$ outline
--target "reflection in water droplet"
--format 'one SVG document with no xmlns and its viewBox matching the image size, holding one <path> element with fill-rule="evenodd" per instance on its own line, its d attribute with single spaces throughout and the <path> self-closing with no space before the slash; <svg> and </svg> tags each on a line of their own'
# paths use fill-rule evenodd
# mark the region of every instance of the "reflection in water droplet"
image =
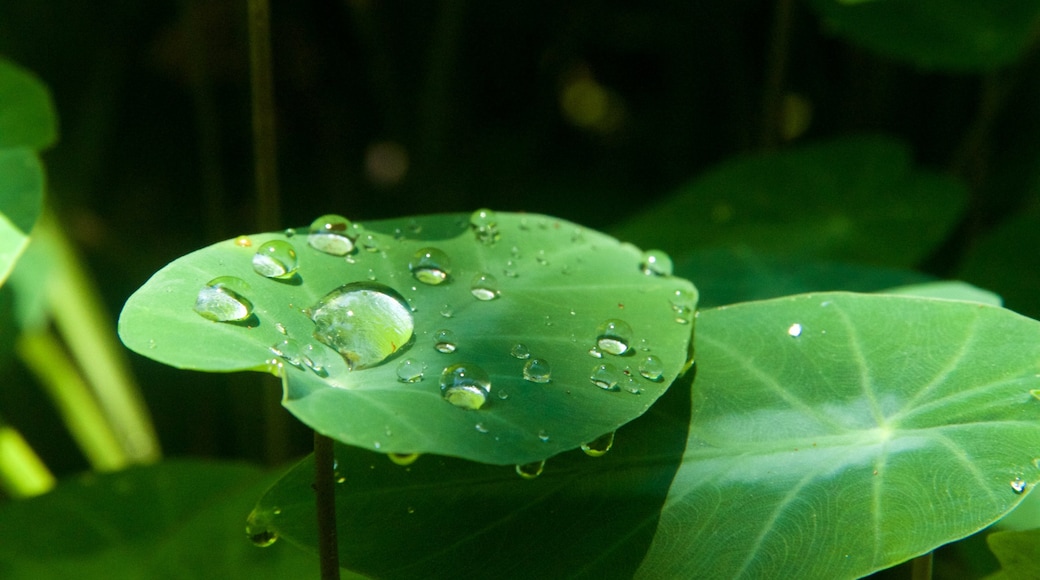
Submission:
<svg viewBox="0 0 1040 580">
<path fill-rule="evenodd" d="M 471 363 L 459 363 L 445 368 L 439 380 L 443 398 L 457 407 L 474 410 L 483 407 L 487 402 L 489 393 L 491 389 L 491 383 L 488 373 L 478 366 Z"/>
<path fill-rule="evenodd" d="M 436 332 L 434 336 L 434 347 L 437 351 L 446 354 L 454 353 L 457 349 L 457 341 L 454 331 L 447 329 L 441 329 Z"/>
<path fill-rule="evenodd" d="M 643 259 L 640 267 L 644 274 L 648 275 L 663 276 L 670 276 L 673 272 L 673 263 L 670 257 L 665 252 L 658 250 L 649 250 L 643 254 Z"/>
<path fill-rule="evenodd" d="M 594 358 L 600 359 L 604 356 L 602 352 L 596 347 L 592 347 L 588 352 L 588 354 Z"/>
<path fill-rule="evenodd" d="M 520 464 L 516 465 L 516 473 L 525 479 L 534 479 L 543 473 L 544 467 L 546 462 L 544 460 L 525 464 Z"/>
<path fill-rule="evenodd" d="M 1012 489 L 1016 494 L 1020 494 L 1024 493 L 1027 487 L 1027 483 L 1022 479 L 1017 477 L 1010 482 Z"/>
<path fill-rule="evenodd" d="M 315 324 L 314 336 L 321 342 L 340 353 L 352 369 L 371 367 L 379 364 L 410 343 L 413 334 L 414 324 L 411 312 L 404 298 L 391 288 L 379 284 L 364 282 L 354 282 L 340 287 L 327 294 L 310 309 L 312 320 Z"/>
<path fill-rule="evenodd" d="M 622 320 L 614 319 L 609 319 L 601 324 L 597 330 L 597 346 L 601 350 L 614 355 L 621 355 L 627 352 L 633 338 L 633 332 L 631 326 Z"/>
<path fill-rule="evenodd" d="M 640 375 L 649 380 L 657 383 L 663 379 L 664 369 L 663 363 L 656 355 L 648 355 L 639 362 L 639 371 Z"/>
<path fill-rule="evenodd" d="M 523 373 L 524 379 L 531 382 L 544 384 L 551 382 L 551 367 L 549 363 L 542 359 L 535 358 L 527 361 L 523 368 Z"/>
<path fill-rule="evenodd" d="M 581 446 L 582 451 L 592 457 L 600 457 L 607 453 L 613 445 L 615 433 L 614 432 L 610 432 L 599 437 Z"/>
<path fill-rule="evenodd" d="M 253 533 L 249 533 L 247 528 L 247 534 L 249 539 L 253 544 L 254 546 L 263 548 L 271 546 L 277 541 L 278 537 L 276 533 L 270 530 L 264 530 Z"/>
<path fill-rule="evenodd" d="M 522 360 L 530 358 L 531 354 L 529 348 L 525 344 L 521 343 L 516 343 L 512 348 L 510 354 L 514 357 Z"/>
<path fill-rule="evenodd" d="M 298 265 L 298 258 L 294 247 L 287 242 L 280 240 L 272 240 L 261 245 L 252 259 L 252 268 L 259 274 L 267 278 L 282 279 L 290 278 L 296 273 Z"/>
<path fill-rule="evenodd" d="M 419 458 L 421 454 L 417 453 L 404 454 L 394 453 L 389 453 L 388 456 L 391 461 L 397 465 L 402 466 L 408 466 L 415 462 Z"/>
<path fill-rule="evenodd" d="M 285 339 L 270 347 L 270 351 L 292 365 L 298 367 L 302 365 L 303 352 L 302 345 L 297 341 L 293 339 Z"/>
<path fill-rule="evenodd" d="M 194 307 L 195 312 L 209 320 L 221 322 L 229 322 L 245 320 L 252 315 L 253 306 L 249 299 L 244 296 L 251 288 L 240 278 L 229 276 L 221 276 L 212 280 L 199 290 Z"/>
<path fill-rule="evenodd" d="M 495 299 L 498 295 L 498 284 L 497 280 L 493 275 L 485 273 L 480 273 L 475 276 L 471 284 L 471 293 L 478 299 L 484 301 L 489 301 Z"/>
<path fill-rule="evenodd" d="M 396 371 L 399 381 L 406 383 L 415 383 L 420 381 L 424 378 L 424 374 L 426 367 L 425 363 L 409 358 L 400 362 L 397 367 Z"/>
<path fill-rule="evenodd" d="M 483 244 L 488 245 L 494 244 L 499 239 L 500 235 L 497 226 L 497 217 L 495 213 L 488 209 L 481 209 L 474 212 L 470 218 L 470 226 L 475 235 L 477 240 Z"/>
<path fill-rule="evenodd" d="M 792 337 L 798 337 L 802 332 L 802 326 L 798 323 L 794 323 L 787 329 L 787 334 Z"/>
<path fill-rule="evenodd" d="M 439 249 L 431 247 L 427 247 L 417 251 L 409 263 L 409 268 L 417 280 L 426 284 L 438 285 L 446 281 L 450 275 L 451 261 L 446 253 Z"/>
<path fill-rule="evenodd" d="M 602 389 L 610 391 L 620 391 L 619 384 L 624 377 L 621 371 L 614 366 L 608 363 L 604 363 L 594 367 L 591 373 L 590 378 L 593 384 Z"/>
<path fill-rule="evenodd" d="M 308 244 L 317 250 L 330 255 L 343 256 L 351 252 L 354 248 L 354 239 L 348 236 L 353 228 L 351 222 L 345 217 L 334 214 L 326 214 L 316 219 L 310 226 L 308 234 Z"/>
</svg>

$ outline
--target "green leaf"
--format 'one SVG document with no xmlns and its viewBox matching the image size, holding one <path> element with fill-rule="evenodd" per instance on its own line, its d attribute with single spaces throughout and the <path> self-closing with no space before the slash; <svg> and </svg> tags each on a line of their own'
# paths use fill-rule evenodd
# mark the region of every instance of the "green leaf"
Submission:
<svg viewBox="0 0 1040 580">
<path fill-rule="evenodd" d="M 687 280 L 643 273 L 644 256 L 637 248 L 565 221 L 538 215 L 499 214 L 494 231 L 473 229 L 466 216 L 450 215 L 367 223 L 363 230 L 350 230 L 361 248 L 342 258 L 311 248 L 305 231 L 294 235 L 260 234 L 216 244 L 170 263 L 128 300 L 120 319 L 120 335 L 129 348 L 171 366 L 210 371 L 262 370 L 283 374 L 285 390 L 284 405 L 306 424 L 340 441 L 386 453 L 436 453 L 498 464 L 525 464 L 574 448 L 616 428 L 645 412 L 687 364 L 696 291 Z M 239 293 L 252 304 L 252 314 L 240 322 L 214 322 L 192 311 L 201 289 L 219 275 L 239 278 Z M 318 302 L 345 284 L 361 283 L 365 297 L 351 306 L 358 324 L 336 340 L 366 339 L 350 347 L 320 338 L 328 309 Z M 470 389 L 454 395 L 487 398 L 484 408 L 472 410 L 455 406 L 442 397 L 442 371 L 455 364 L 475 365 L 488 373 L 491 392 Z M 299 260 L 299 272 L 285 280 L 268 279 L 256 273 L 251 265 L 258 248 L 267 241 L 292 242 Z M 632 327 L 625 355 L 590 356 L 604 322 L 617 319 Z M 440 284 L 424 283 L 411 274 L 409 264 L 432 247 L 442 252 L 448 279 Z M 550 383 L 525 381 L 524 367 L 539 358 L 551 365 Z M 614 368 L 617 385 L 606 391 L 590 380 L 599 364 Z M 484 290 L 485 301 L 473 294 L 474 280 L 484 272 L 497 278 L 497 294 Z M 230 312 L 227 290 L 211 289 L 208 295 Z M 643 376 L 641 370 L 648 355 L 660 366 Z M 437 341 L 442 329 L 454 334 L 450 340 Z M 391 299 L 394 292 L 408 302 L 404 307 Z M 527 353 L 510 354 L 519 343 Z M 272 346 L 286 356 L 274 357 Z"/>
<path fill-rule="evenodd" d="M 834 140 L 783 152 L 747 156 L 727 162 L 679 190 L 675 196 L 641 214 L 614 233 L 644 247 L 658 247 L 672 254 L 680 264 L 689 251 L 713 246 L 746 247 L 760 253 L 812 259 L 857 262 L 902 267 L 915 265 L 944 239 L 961 214 L 966 197 L 964 185 L 948 176 L 912 168 L 909 150 L 901 142 L 881 137 L 855 137 Z"/>
<path fill-rule="evenodd" d="M 968 281 L 984 284 L 1004 297 L 1007 307 L 1032 317 L 1040 317 L 1040 253 L 1022 249 L 1040 247 L 1040 211 L 1033 210 L 1021 214 L 1004 223 L 976 242 L 969 250 L 958 272 L 958 276 Z"/>
<path fill-rule="evenodd" d="M 889 0 L 858 3 L 812 0 L 809 4 L 814 7 L 829 30 L 851 42 L 886 56 L 911 63 L 923 68 L 961 72 L 988 70 L 1009 64 L 1019 59 L 1027 48 L 1040 18 L 1040 6 L 1034 0 L 989 0 L 982 2 L 971 0 Z"/>
<path fill-rule="evenodd" d="M 1030 530 L 1028 531 L 1007 531 L 992 533 L 987 538 L 988 545 L 1001 564 L 1002 569 L 999 578 L 1010 580 L 1027 579 L 1034 579 L 1040 577 L 1040 530 Z"/>
<path fill-rule="evenodd" d="M 35 153 L 25 148 L 0 149 L 0 285 L 5 281 L 13 268 L 15 263 L 28 244 L 30 232 L 42 210 L 44 180 L 43 169 Z"/>
<path fill-rule="evenodd" d="M 1 57 L 0 58 L 0 150 L 21 147 L 40 150 L 51 146 L 57 139 L 57 119 L 49 93 L 44 84 L 28 71 Z"/>
<path fill-rule="evenodd" d="M 960 281 L 936 281 L 923 283 L 900 286 L 880 291 L 879 293 L 886 294 L 913 296 L 927 298 L 964 301 L 980 303 L 998 307 L 1003 306 L 1001 297 L 994 293 Z"/>
<path fill-rule="evenodd" d="M 548 460 L 541 475 L 531 480 L 520 478 L 512 467 L 495 466 L 438 456 L 423 456 L 407 467 L 396 465 L 383 456 L 354 447 L 336 446 L 338 536 L 342 566 L 380 578 L 484 578 L 528 580 L 534 578 L 629 578 L 635 572 L 651 540 L 660 509 L 683 452 L 689 422 L 691 373 L 687 373 L 644 415 L 618 429 L 612 450 L 598 458 L 571 451 Z M 313 458 L 308 458 L 279 480 L 259 502 L 248 521 L 255 533 L 271 532 L 314 551 L 317 541 L 314 521 Z"/>
<path fill-rule="evenodd" d="M 87 475 L 63 483 L 45 496 L 0 505 L 0 578 L 62 579 L 244 578 L 316 578 L 318 566 L 315 557 L 281 544 L 261 551 L 248 542 L 240 518 L 274 478 L 248 465 L 182 461 L 172 461 L 105 475 Z"/>
<path fill-rule="evenodd" d="M 892 565 L 979 530 L 1011 510 L 1040 478 L 1036 457 L 1040 442 L 1040 402 L 1033 394 L 1040 385 L 1040 323 L 984 304 L 896 296 L 831 293 L 798 296 L 702 311 L 698 317 L 696 386 L 693 392 L 691 427 L 683 462 L 671 486 L 654 542 L 637 577 L 647 578 L 705 577 L 758 578 L 777 576 L 805 578 L 858 577 Z"/>
</svg>

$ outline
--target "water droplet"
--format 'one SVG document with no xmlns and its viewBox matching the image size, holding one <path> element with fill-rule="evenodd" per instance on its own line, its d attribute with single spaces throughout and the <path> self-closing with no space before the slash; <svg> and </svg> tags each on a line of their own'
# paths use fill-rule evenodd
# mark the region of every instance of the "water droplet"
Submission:
<svg viewBox="0 0 1040 580">
<path fill-rule="evenodd" d="M 549 434 L 544 430 L 540 430 L 537 435 L 540 441 L 545 442 L 549 442 L 550 438 Z"/>
<path fill-rule="evenodd" d="M 293 277 L 297 270 L 298 260 L 295 248 L 287 242 L 280 240 L 271 240 L 261 245 L 252 259 L 252 268 L 259 274 L 267 278 L 286 279 Z"/>
<path fill-rule="evenodd" d="M 245 530 L 246 535 L 253 544 L 258 547 L 268 547 L 272 545 L 277 541 L 278 537 L 276 532 L 270 528 L 270 523 L 272 512 L 266 510 L 262 511 L 254 510 L 247 519 Z"/>
<path fill-rule="evenodd" d="M 596 347 L 592 347 L 588 352 L 588 354 L 594 358 L 600 359 L 604 356 L 602 351 L 601 351 Z"/>
<path fill-rule="evenodd" d="M 328 360 L 326 356 L 326 350 L 322 347 L 309 343 L 303 346 L 302 362 L 316 374 L 323 377 L 327 376 L 327 372 Z"/>
<path fill-rule="evenodd" d="M 658 250 L 649 250 L 643 254 L 643 258 L 640 266 L 644 274 L 658 276 L 670 276 L 673 272 L 673 263 L 670 257 L 665 252 Z"/>
<path fill-rule="evenodd" d="M 442 373 L 440 380 L 442 395 L 449 403 L 461 408 L 474 410 L 479 409 L 486 404 L 491 387 L 489 375 L 480 367 L 471 363 L 461 363 L 446 367 Z"/>
<path fill-rule="evenodd" d="M 194 307 L 195 312 L 209 320 L 223 322 L 229 322 L 245 320 L 252 315 L 253 305 L 245 296 L 251 288 L 240 278 L 229 276 L 222 276 L 212 280 L 200 289 Z"/>
<path fill-rule="evenodd" d="M 448 329 L 441 329 L 436 332 L 434 336 L 434 347 L 437 351 L 446 354 L 454 353 L 457 349 L 457 340 L 454 332 Z"/>
<path fill-rule="evenodd" d="M 607 453 L 613 445 L 615 433 L 614 432 L 610 432 L 599 437 L 581 446 L 582 451 L 592 457 L 600 457 Z"/>
<path fill-rule="evenodd" d="M 470 221 L 470 227 L 476 236 L 477 240 L 486 245 L 491 245 L 498 241 L 500 235 L 497 226 L 497 217 L 495 213 L 488 209 L 480 209 L 471 214 Z"/>
<path fill-rule="evenodd" d="M 544 460 L 523 464 L 516 465 L 516 473 L 525 479 L 534 479 L 543 473 L 546 461 Z"/>
<path fill-rule="evenodd" d="M 590 375 L 590 380 L 599 388 L 610 391 L 620 391 L 619 384 L 624 377 L 622 372 L 613 365 L 607 363 L 595 366 Z"/>
<path fill-rule="evenodd" d="M 535 358 L 527 361 L 523 368 L 523 373 L 524 379 L 531 382 L 543 384 L 551 382 L 551 367 L 549 363 L 542 359 Z"/>
<path fill-rule="evenodd" d="M 663 379 L 664 369 L 663 363 L 656 355 L 648 355 L 639 362 L 639 374 L 648 380 L 655 382 L 659 382 Z"/>
<path fill-rule="evenodd" d="M 360 246 L 366 251 L 374 253 L 381 250 L 381 245 L 377 237 L 371 233 L 367 233 L 360 237 Z"/>
<path fill-rule="evenodd" d="M 270 347 L 270 351 L 292 365 L 298 367 L 302 366 L 303 350 L 299 342 L 293 339 L 286 339 Z"/>
<path fill-rule="evenodd" d="M 388 456 L 393 463 L 400 466 L 408 466 L 415 462 L 420 457 L 421 453 L 411 453 L 407 454 L 393 453 L 389 453 Z"/>
<path fill-rule="evenodd" d="M 471 286 L 471 293 L 478 299 L 484 301 L 489 301 L 495 299 L 499 294 L 497 279 L 493 275 L 485 273 L 480 273 L 473 278 Z"/>
<path fill-rule="evenodd" d="M 1033 466 L 1039 469 L 1040 469 L 1040 458 L 1034 458 L 1032 461 Z"/>
<path fill-rule="evenodd" d="M 503 270 L 504 275 L 508 277 L 515 278 L 519 276 L 517 270 L 518 266 L 514 260 L 507 260 L 507 261 Z"/>
<path fill-rule="evenodd" d="M 521 249 L 517 246 L 513 246 L 510 251 L 511 256 L 515 259 L 519 259 L 521 257 L 522 253 Z"/>
<path fill-rule="evenodd" d="M 406 383 L 415 383 L 420 381 L 424 378 L 424 374 L 426 367 L 426 363 L 409 358 L 400 362 L 397 367 L 396 371 L 399 381 Z"/>
<path fill-rule="evenodd" d="M 529 349 L 526 345 L 521 343 L 516 343 L 512 348 L 510 352 L 511 356 L 522 360 L 530 358 L 531 354 Z"/>
<path fill-rule="evenodd" d="M 283 231 L 283 235 L 287 238 L 291 238 L 295 236 L 296 232 L 297 231 L 293 228 L 288 228 Z"/>
<path fill-rule="evenodd" d="M 446 304 L 442 306 L 440 311 L 440 315 L 445 318 L 450 318 L 455 314 L 453 309 L 450 304 Z"/>
<path fill-rule="evenodd" d="M 1016 494 L 1020 494 L 1024 493 L 1026 489 L 1028 484 L 1024 480 L 1019 477 L 1017 477 L 1010 482 L 1012 489 Z"/>
<path fill-rule="evenodd" d="M 354 248 L 354 238 L 348 237 L 353 229 L 350 221 L 345 217 L 334 214 L 327 214 L 316 219 L 310 226 L 308 236 L 308 244 L 317 250 L 330 255 L 343 256 L 351 252 Z"/>
<path fill-rule="evenodd" d="M 281 322 L 276 322 L 274 325 L 275 329 L 280 333 L 284 335 L 287 335 L 287 329 L 284 324 L 280 323 Z"/>
<path fill-rule="evenodd" d="M 545 250 L 539 250 L 535 257 L 537 263 L 543 266 L 546 266 L 550 263 L 547 256 Z"/>
<path fill-rule="evenodd" d="M 479 422 L 474 425 L 476 431 L 482 434 L 488 434 L 490 431 L 484 423 Z"/>
<path fill-rule="evenodd" d="M 451 267 L 451 261 L 447 254 L 438 248 L 428 247 L 417 251 L 409 263 L 409 268 L 417 280 L 426 284 L 439 285 L 448 279 Z"/>
<path fill-rule="evenodd" d="M 274 544 L 278 538 L 277 534 L 271 530 L 263 530 L 252 533 L 247 528 L 247 534 L 251 542 L 258 547 L 265 548 Z"/>
<path fill-rule="evenodd" d="M 597 330 L 597 346 L 601 350 L 614 355 L 623 355 L 629 350 L 629 346 L 633 338 L 633 332 L 631 327 L 626 322 L 616 319 L 609 319 L 601 324 Z"/>
<path fill-rule="evenodd" d="M 327 294 L 310 309 L 312 320 L 315 324 L 314 336 L 321 342 L 340 353 L 352 369 L 371 367 L 379 364 L 410 343 L 413 334 L 414 324 L 411 312 L 404 298 L 390 288 L 379 284 L 364 282 L 354 282 L 340 287 Z"/>
<path fill-rule="evenodd" d="M 794 323 L 787 329 L 787 334 L 792 337 L 798 337 L 802 332 L 802 326 L 798 323 Z"/>
<path fill-rule="evenodd" d="M 235 245 L 239 247 L 252 247 L 252 242 L 249 237 L 245 236 L 238 236 L 234 241 Z"/>
</svg>

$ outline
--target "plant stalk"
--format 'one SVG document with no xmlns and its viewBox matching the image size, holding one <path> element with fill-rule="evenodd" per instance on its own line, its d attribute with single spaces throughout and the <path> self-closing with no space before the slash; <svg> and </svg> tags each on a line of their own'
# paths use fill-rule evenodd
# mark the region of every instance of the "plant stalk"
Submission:
<svg viewBox="0 0 1040 580">
<path fill-rule="evenodd" d="M 931 580 L 933 572 L 933 562 L 934 552 L 928 552 L 928 553 L 917 557 L 912 560 L 911 567 L 911 576 L 912 580 Z"/>
<path fill-rule="evenodd" d="M 17 430 L 0 420 L 0 489 L 12 498 L 21 499 L 43 494 L 52 489 L 55 484 L 55 478 L 42 461 Z"/>
<path fill-rule="evenodd" d="M 332 439 L 314 430 L 315 487 L 318 534 L 318 542 L 321 576 L 321 580 L 336 580 L 340 579 L 338 555 L 338 543 L 336 522 L 334 457 L 334 445 Z"/>
</svg>

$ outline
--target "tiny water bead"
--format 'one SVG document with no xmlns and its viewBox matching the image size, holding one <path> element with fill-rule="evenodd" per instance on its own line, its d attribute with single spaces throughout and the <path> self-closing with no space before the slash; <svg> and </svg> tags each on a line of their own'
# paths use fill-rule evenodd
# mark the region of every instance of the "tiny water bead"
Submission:
<svg viewBox="0 0 1040 580">
<path fill-rule="evenodd" d="M 525 360 L 530 358 L 531 354 L 529 348 L 525 344 L 521 343 L 516 343 L 512 348 L 510 352 L 511 356 L 518 359 Z"/>
<path fill-rule="evenodd" d="M 1016 479 L 1011 480 L 1010 484 L 1013 490 L 1016 494 L 1020 494 L 1024 493 L 1027 487 L 1027 482 L 1019 477 L 1014 478 Z"/>
<path fill-rule="evenodd" d="M 546 430 L 540 430 L 537 435 L 539 440 L 543 442 L 548 442 L 550 441 L 550 437 Z"/>
<path fill-rule="evenodd" d="M 670 276 L 673 272 L 673 263 L 670 257 L 664 252 L 660 250 L 649 250 L 643 254 L 643 258 L 640 267 L 643 273 L 647 275 L 660 276 Z"/>
<path fill-rule="evenodd" d="M 274 531 L 266 529 L 252 532 L 247 528 L 247 535 L 250 541 L 254 546 L 262 548 L 270 547 L 277 541 L 278 537 Z"/>
<path fill-rule="evenodd" d="M 252 258 L 252 268 L 259 274 L 265 277 L 275 279 L 288 279 L 294 276 L 298 267 L 298 257 L 295 249 L 290 243 L 280 240 L 273 240 L 262 244 Z"/>
<path fill-rule="evenodd" d="M 316 374 L 320 376 L 327 376 L 328 360 L 326 356 L 327 351 L 323 348 L 309 343 L 303 346 L 302 362 Z"/>
<path fill-rule="evenodd" d="M 389 453 L 388 456 L 393 463 L 400 466 L 408 466 L 415 462 L 420 457 L 421 453 L 410 453 L 406 454 L 398 453 Z"/>
<path fill-rule="evenodd" d="M 798 323 L 794 323 L 787 329 L 787 334 L 792 337 L 797 337 L 801 335 L 802 331 L 802 326 Z"/>
<path fill-rule="evenodd" d="M 344 256 L 354 250 L 354 239 L 348 236 L 353 228 L 351 222 L 345 217 L 334 214 L 326 214 L 313 221 L 308 232 L 308 244 L 315 249 L 324 253 L 337 256 Z"/>
<path fill-rule="evenodd" d="M 603 352 L 595 346 L 589 349 L 588 353 L 591 357 L 599 359 L 604 357 Z"/>
<path fill-rule="evenodd" d="M 421 282 L 431 285 L 438 285 L 448 280 L 451 269 L 451 261 L 447 254 L 438 248 L 428 247 L 417 251 L 409 263 L 409 268 L 415 278 Z"/>
<path fill-rule="evenodd" d="M 527 361 L 523 368 L 523 376 L 525 380 L 536 383 L 542 384 L 551 382 L 551 367 L 549 363 L 542 359 L 535 358 Z"/>
<path fill-rule="evenodd" d="M 291 338 L 283 340 L 276 344 L 270 347 L 270 351 L 283 359 L 290 364 L 297 367 L 301 366 L 304 354 L 302 345 L 297 341 Z"/>
<path fill-rule="evenodd" d="M 497 217 L 495 213 L 488 209 L 480 209 L 471 214 L 470 221 L 470 226 L 475 235 L 477 240 L 483 244 L 490 245 L 498 241 L 500 235 L 497 226 Z"/>
<path fill-rule="evenodd" d="M 250 300 L 244 296 L 250 291 L 249 285 L 239 278 L 231 276 L 222 276 L 213 279 L 199 290 L 194 307 L 195 312 L 208 320 L 220 322 L 232 322 L 245 320 L 251 316 L 253 311 L 253 306 Z"/>
<path fill-rule="evenodd" d="M 400 362 L 397 367 L 396 372 L 399 381 L 406 383 L 415 383 L 421 381 L 424 377 L 426 366 L 423 362 L 408 358 Z"/>
<path fill-rule="evenodd" d="M 516 465 L 516 473 L 525 479 L 532 479 L 536 478 L 543 473 L 546 460 L 539 461 L 525 464 L 520 464 Z"/>
<path fill-rule="evenodd" d="M 654 355 L 648 355 L 641 360 L 639 364 L 639 372 L 641 376 L 653 382 L 659 382 L 663 380 L 664 369 L 664 365 L 660 358 Z"/>
<path fill-rule="evenodd" d="M 476 410 L 481 408 L 487 403 L 491 387 L 491 383 L 488 373 L 480 367 L 471 363 L 459 363 L 445 368 L 440 379 L 440 385 L 443 398 L 450 403 L 463 409 Z"/>
<path fill-rule="evenodd" d="M 610 354 L 617 355 L 622 355 L 629 351 L 633 336 L 633 332 L 631 326 L 627 323 L 621 320 L 615 319 L 609 319 L 602 323 L 597 330 L 597 345 L 599 349 Z"/>
<path fill-rule="evenodd" d="M 604 363 L 594 367 L 590 375 L 590 379 L 593 384 L 602 389 L 610 391 L 616 391 L 620 390 L 619 384 L 624 378 L 624 374 L 612 364 Z"/>
<path fill-rule="evenodd" d="M 473 296 L 482 301 L 489 301 L 495 299 L 499 294 L 498 280 L 493 275 L 486 273 L 480 273 L 473 277 L 471 285 L 471 292 Z"/>
<path fill-rule="evenodd" d="M 437 351 L 446 354 L 454 353 L 457 349 L 457 341 L 454 331 L 447 329 L 441 329 L 436 332 L 434 336 L 434 347 Z"/>
<path fill-rule="evenodd" d="M 314 336 L 318 340 L 341 354 L 351 369 L 367 368 L 379 364 L 410 343 L 413 335 L 414 321 L 409 307 L 403 297 L 391 288 L 371 282 L 354 282 L 340 287 L 327 294 L 309 309 L 311 318 L 315 325 Z"/>
<path fill-rule="evenodd" d="M 597 438 L 590 442 L 580 445 L 583 452 L 592 457 L 600 457 L 607 453 L 611 448 L 614 442 L 615 432 L 609 432 Z"/>
</svg>

